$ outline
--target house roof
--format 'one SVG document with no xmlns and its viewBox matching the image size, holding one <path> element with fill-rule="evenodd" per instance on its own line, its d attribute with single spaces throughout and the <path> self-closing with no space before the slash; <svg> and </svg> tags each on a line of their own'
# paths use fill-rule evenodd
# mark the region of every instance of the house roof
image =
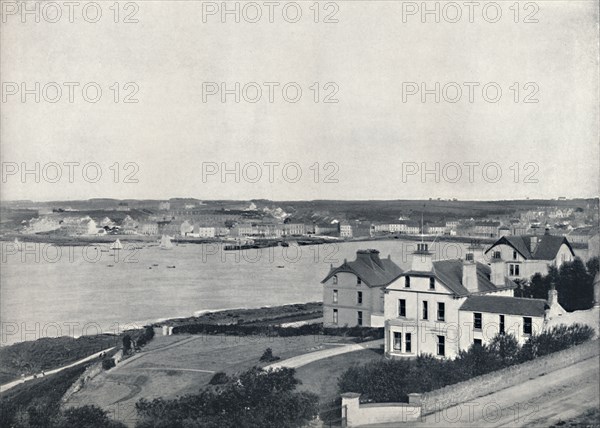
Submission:
<svg viewBox="0 0 600 428">
<path fill-rule="evenodd" d="M 467 298 L 459 310 L 463 311 L 483 312 L 512 315 L 539 317 L 543 317 L 548 306 L 546 300 L 503 296 L 477 295 L 473 295 Z"/>
<path fill-rule="evenodd" d="M 561 246 L 565 243 L 574 257 L 575 255 L 571 246 L 567 239 L 563 236 L 556 236 L 547 234 L 545 235 L 534 235 L 506 236 L 502 237 L 486 250 L 486 254 L 496 246 L 503 244 L 510 246 L 522 255 L 525 259 L 532 260 L 553 260 L 556 256 Z M 531 237 L 537 238 L 537 247 L 532 253 L 531 248 Z"/>
<path fill-rule="evenodd" d="M 505 283 L 500 286 L 495 285 L 490 281 L 491 268 L 487 265 L 478 262 L 476 263 L 477 281 L 477 291 L 471 292 L 462 284 L 463 276 L 463 260 L 459 259 L 445 260 L 433 262 L 433 272 L 425 272 L 410 270 L 403 273 L 399 276 L 425 276 L 429 277 L 434 276 L 451 291 L 458 296 L 468 296 L 474 293 L 485 293 L 507 289 L 515 289 L 517 284 L 505 277 Z"/>
<path fill-rule="evenodd" d="M 479 222 L 475 222 L 475 226 L 498 227 L 502 224 L 500 222 L 494 221 L 477 221 Z"/>
<path fill-rule="evenodd" d="M 390 259 L 392 258 L 382 259 L 379 258 L 379 251 L 372 249 L 367 250 L 358 250 L 356 260 L 349 262 L 345 260 L 343 264 L 336 268 L 332 268 L 325 278 L 321 281 L 324 283 L 334 275 L 340 272 L 347 272 L 355 274 L 358 277 L 369 287 L 381 287 L 387 285 L 402 274 L 403 270 Z"/>
</svg>

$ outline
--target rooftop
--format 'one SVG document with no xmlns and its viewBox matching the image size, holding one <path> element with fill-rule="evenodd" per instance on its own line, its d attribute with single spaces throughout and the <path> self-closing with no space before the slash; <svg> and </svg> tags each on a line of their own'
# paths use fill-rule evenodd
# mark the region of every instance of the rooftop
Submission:
<svg viewBox="0 0 600 428">
<path fill-rule="evenodd" d="M 556 256 L 560 248 L 563 244 L 567 245 L 573 256 L 575 255 L 568 241 L 565 237 L 546 234 L 544 235 L 534 235 L 506 236 L 502 237 L 486 250 L 486 254 L 496 246 L 502 244 L 509 245 L 522 255 L 525 259 L 532 260 L 553 260 Z M 533 241 L 538 242 L 532 246 Z"/>
<path fill-rule="evenodd" d="M 538 299 L 483 295 L 473 295 L 468 297 L 461 307 L 460 311 L 486 312 L 500 314 L 539 317 L 544 317 L 547 306 L 546 300 Z"/>
<path fill-rule="evenodd" d="M 323 284 L 334 275 L 340 272 L 349 272 L 354 274 L 362 280 L 368 287 L 381 287 L 387 285 L 402 274 L 402 269 L 392 261 L 390 257 L 386 259 L 380 259 L 378 250 L 373 249 L 357 250 L 356 260 L 349 262 L 345 260 L 343 264 L 336 268 L 332 268 L 326 277 L 322 281 Z"/>
</svg>

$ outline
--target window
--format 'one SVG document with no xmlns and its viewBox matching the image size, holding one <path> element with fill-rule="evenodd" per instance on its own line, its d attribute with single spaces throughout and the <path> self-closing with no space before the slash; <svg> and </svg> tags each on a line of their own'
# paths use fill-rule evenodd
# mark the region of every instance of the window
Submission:
<svg viewBox="0 0 600 428">
<path fill-rule="evenodd" d="M 357 285 L 361 285 L 362 283 L 362 282 L 361 278 L 357 277 Z"/>
<path fill-rule="evenodd" d="M 474 346 L 482 346 L 482 340 L 480 339 L 474 339 Z"/>
<path fill-rule="evenodd" d="M 509 270 L 510 276 L 519 276 L 520 272 L 520 266 L 517 264 L 510 264 L 509 266 Z"/>
<path fill-rule="evenodd" d="M 398 316 L 402 317 L 406 317 L 406 300 L 404 299 L 399 299 L 398 304 Z"/>
<path fill-rule="evenodd" d="M 427 320 L 428 318 L 428 303 L 427 301 L 423 301 L 423 314 L 422 316 L 424 320 Z"/>
<path fill-rule="evenodd" d="M 513 260 L 517 260 L 517 251 L 513 251 Z"/>
<path fill-rule="evenodd" d="M 334 286 L 335 285 L 339 284 L 338 283 L 338 279 L 337 275 L 334 275 L 332 278 Z"/>
<path fill-rule="evenodd" d="M 411 277 L 407 276 L 405 278 L 405 288 L 410 288 L 410 278 Z"/>
<path fill-rule="evenodd" d="M 429 280 L 429 288 L 430 290 L 434 290 L 435 288 L 435 278 L 433 277 L 432 276 Z"/>
<path fill-rule="evenodd" d="M 524 317 L 523 320 L 523 333 L 526 335 L 531 335 L 532 333 L 532 318 L 530 317 Z"/>
<path fill-rule="evenodd" d="M 505 332 L 505 316 L 503 315 L 499 315 L 499 332 L 500 334 L 504 334 Z"/>
<path fill-rule="evenodd" d="M 409 353 L 412 352 L 412 348 L 411 339 L 412 341 L 411 333 L 406 333 L 405 336 L 405 352 Z"/>
<path fill-rule="evenodd" d="M 401 351 L 402 341 L 402 334 L 398 332 L 394 332 L 393 337 L 394 342 L 393 343 L 393 349 L 396 350 Z"/>
<path fill-rule="evenodd" d="M 437 317 L 438 321 L 445 321 L 445 303 L 441 302 L 438 302 L 438 304 Z"/>
<path fill-rule="evenodd" d="M 333 309 L 333 322 L 334 324 L 338 324 L 338 311 L 337 309 Z"/>
<path fill-rule="evenodd" d="M 357 324 L 358 326 L 362 326 L 363 324 L 363 313 L 362 311 L 358 311 L 357 314 Z"/>
<path fill-rule="evenodd" d="M 333 303 L 338 303 L 338 291 L 339 290 L 335 289 L 333 291 Z"/>
<path fill-rule="evenodd" d="M 358 293 L 357 291 L 357 304 L 362 305 L 363 301 L 363 293 L 359 291 Z"/>
<path fill-rule="evenodd" d="M 493 256 L 493 258 L 498 259 L 502 258 L 501 257 L 501 252 L 499 251 L 494 251 Z"/>
<path fill-rule="evenodd" d="M 437 355 L 440 356 L 445 356 L 445 337 L 443 336 L 437 336 Z"/>
<path fill-rule="evenodd" d="M 474 329 L 479 330 L 483 329 L 482 328 L 482 314 L 480 313 L 474 313 Z"/>
</svg>

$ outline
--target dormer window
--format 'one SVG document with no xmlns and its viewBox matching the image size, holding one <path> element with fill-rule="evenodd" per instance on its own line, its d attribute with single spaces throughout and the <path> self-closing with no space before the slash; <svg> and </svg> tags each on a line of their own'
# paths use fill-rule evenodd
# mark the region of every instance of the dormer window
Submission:
<svg viewBox="0 0 600 428">
<path fill-rule="evenodd" d="M 410 276 L 406 276 L 405 279 L 405 288 L 410 288 Z"/>
<path fill-rule="evenodd" d="M 362 283 L 362 282 L 361 278 L 357 277 L 357 285 L 361 285 Z"/>
<path fill-rule="evenodd" d="M 338 279 L 337 275 L 335 275 L 331 278 L 333 279 L 333 284 L 336 285 L 338 284 Z"/>
<path fill-rule="evenodd" d="M 429 280 L 429 288 L 430 290 L 434 290 L 435 288 L 435 279 L 434 277 L 430 277 Z"/>
</svg>

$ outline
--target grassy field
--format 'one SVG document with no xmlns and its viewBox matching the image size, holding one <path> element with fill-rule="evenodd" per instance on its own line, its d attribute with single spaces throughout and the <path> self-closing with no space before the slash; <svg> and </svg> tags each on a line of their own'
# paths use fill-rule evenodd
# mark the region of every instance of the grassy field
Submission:
<svg viewBox="0 0 600 428">
<path fill-rule="evenodd" d="M 343 354 L 314 362 L 297 369 L 297 376 L 302 382 L 298 389 L 302 391 L 308 391 L 316 393 L 319 396 L 322 403 L 332 400 L 337 397 L 338 393 L 337 382 L 338 377 L 350 367 L 356 365 L 361 365 L 371 361 L 383 359 L 383 354 L 381 350 L 369 349 Z"/>
<path fill-rule="evenodd" d="M 301 336 L 285 338 L 257 336 L 237 337 L 232 336 L 176 335 L 174 336 L 158 336 L 144 348 L 144 351 L 132 357 L 117 367 L 96 377 L 80 391 L 72 396 L 67 405 L 75 406 L 90 403 L 96 404 L 115 416 L 115 418 L 129 425 L 133 425 L 135 420 L 135 403 L 141 398 L 151 399 L 161 397 L 168 399 L 190 393 L 196 393 L 207 384 L 216 371 L 223 371 L 229 374 L 234 374 L 255 366 L 265 366 L 259 360 L 266 347 L 272 348 L 274 355 L 284 359 L 348 342 L 348 339 L 334 336 Z M 324 382 L 328 378 L 323 376 Z"/>
</svg>

